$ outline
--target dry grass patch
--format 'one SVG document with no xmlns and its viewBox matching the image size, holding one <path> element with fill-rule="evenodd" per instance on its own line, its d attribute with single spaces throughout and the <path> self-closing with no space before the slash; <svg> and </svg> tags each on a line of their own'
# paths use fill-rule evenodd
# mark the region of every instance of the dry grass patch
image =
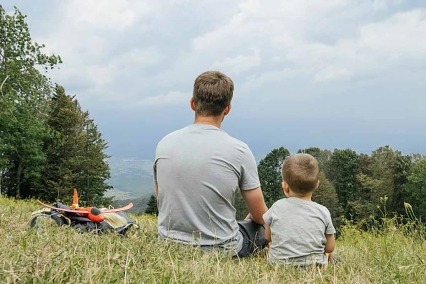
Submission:
<svg viewBox="0 0 426 284">
<path fill-rule="evenodd" d="M 140 229 L 131 229 L 126 238 L 115 234 L 98 235 L 87 233 L 80 233 L 68 227 L 52 227 L 45 231 L 38 232 L 27 227 L 31 213 L 40 207 L 33 202 L 0 198 L 0 277 L 2 283 L 203 283 L 426 283 L 426 243 L 422 235 L 412 231 L 396 227 L 393 231 L 371 232 L 363 232 L 352 226 L 347 226 L 337 241 L 337 252 L 344 262 L 321 269 L 316 267 L 300 268 L 267 265 L 264 251 L 253 257 L 239 260 L 233 259 L 227 254 L 216 252 L 205 253 L 197 249 L 180 246 L 169 242 L 157 241 L 156 217 L 146 216 L 132 216 L 140 224 Z"/>
</svg>

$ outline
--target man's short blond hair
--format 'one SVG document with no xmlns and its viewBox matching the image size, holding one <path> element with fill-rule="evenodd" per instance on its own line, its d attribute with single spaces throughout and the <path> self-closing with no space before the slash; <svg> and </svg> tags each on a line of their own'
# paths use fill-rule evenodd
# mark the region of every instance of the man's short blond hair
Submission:
<svg viewBox="0 0 426 284">
<path fill-rule="evenodd" d="M 218 71 L 206 71 L 197 77 L 194 83 L 193 98 L 195 105 L 195 110 L 198 115 L 205 116 L 215 116 L 220 115 L 231 102 L 233 96 L 234 86 L 233 81 L 226 75 Z"/>
<path fill-rule="evenodd" d="M 310 154 L 303 153 L 289 156 L 284 160 L 282 168 L 282 173 L 283 181 L 287 183 L 291 189 L 294 193 L 304 194 L 312 192 L 317 188 L 319 179 L 319 166 L 317 160 Z"/>
</svg>

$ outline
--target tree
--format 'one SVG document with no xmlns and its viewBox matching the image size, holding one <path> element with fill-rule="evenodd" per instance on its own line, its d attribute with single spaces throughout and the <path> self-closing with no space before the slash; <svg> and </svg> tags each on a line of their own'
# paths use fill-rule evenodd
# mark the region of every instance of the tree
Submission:
<svg viewBox="0 0 426 284">
<path fill-rule="evenodd" d="M 32 42 L 28 27 L 24 17 L 16 7 L 13 15 L 6 14 L 5 10 L 0 6 L 0 133 L 0 177 L 3 191 L 9 196 L 31 196 L 34 188 L 38 186 L 41 177 L 40 170 L 45 160 L 45 156 L 42 150 L 42 144 L 47 134 L 45 121 L 47 112 L 47 99 L 51 94 L 51 85 L 49 79 L 39 71 L 40 68 L 46 70 L 55 66 L 61 62 L 60 57 L 54 55 L 48 56 L 41 52 L 44 46 Z"/>
<path fill-rule="evenodd" d="M 95 204 L 103 201 L 101 197 L 109 187 L 105 182 L 109 177 L 109 167 L 106 161 L 107 156 L 104 152 L 107 146 L 96 126 L 90 118 L 88 112 L 83 112 L 77 100 L 73 97 L 66 95 L 64 88 L 58 85 L 56 85 L 56 92 L 51 101 L 48 123 L 51 130 L 52 134 L 44 143 L 47 156 L 47 163 L 44 174 L 44 190 L 42 197 L 47 200 L 55 200 L 68 195 L 75 186 L 79 189 L 80 199 L 91 204 Z"/>
<path fill-rule="evenodd" d="M 147 207 L 145 210 L 146 215 L 147 214 L 158 215 L 157 199 L 156 199 L 155 195 L 151 195 L 151 196 L 148 202 Z"/>
<path fill-rule="evenodd" d="M 235 195 L 235 199 L 234 206 L 236 210 L 236 219 L 239 220 L 245 219 L 245 218 L 249 212 L 248 208 L 242 195 L 240 190 L 237 190 L 236 194 Z"/>
<path fill-rule="evenodd" d="M 405 187 L 408 182 L 408 177 L 411 171 L 412 163 L 410 156 L 406 155 L 402 155 L 398 150 L 393 166 L 392 164 L 393 180 L 394 184 L 393 193 L 393 197 L 390 203 L 390 209 L 395 212 L 399 213 L 403 213 L 404 211 L 405 191 Z"/>
<path fill-rule="evenodd" d="M 359 178 L 360 184 L 363 189 L 361 189 L 360 195 L 370 203 L 377 205 L 381 205 L 381 198 L 386 197 L 386 212 L 404 213 L 404 189 L 411 166 L 411 158 L 408 156 L 403 156 L 400 151 L 395 151 L 389 146 L 383 146 L 372 152 L 371 156 L 360 159 L 360 172 L 367 177 L 360 176 Z"/>
<path fill-rule="evenodd" d="M 281 185 L 282 181 L 281 173 L 281 169 L 283 161 L 286 157 L 290 155 L 289 151 L 283 147 L 279 147 L 281 148 L 273 149 L 271 152 L 267 154 L 265 158 L 260 161 L 258 166 L 258 170 L 261 186 L 265 199 L 266 204 L 269 207 L 276 201 L 284 197 Z"/>
<path fill-rule="evenodd" d="M 411 171 L 407 178 L 407 182 L 405 190 L 406 196 L 406 201 L 411 204 L 413 210 L 417 217 L 424 221 L 426 220 L 426 158 L 422 158 L 414 162 L 412 166 Z"/>
<path fill-rule="evenodd" d="M 326 177 L 324 172 L 320 171 L 319 178 L 320 184 L 317 190 L 314 191 L 312 198 L 312 200 L 328 208 L 331 214 L 334 226 L 337 228 L 341 225 L 341 218 L 343 214 L 343 210 L 339 203 L 338 197 L 335 189 L 331 183 Z"/>
<path fill-rule="evenodd" d="M 346 217 L 350 217 L 348 209 L 348 202 L 356 198 L 356 194 L 358 189 L 358 184 L 357 175 L 359 170 L 358 165 L 358 156 L 356 152 L 350 149 L 341 150 L 337 149 L 332 153 L 330 160 L 328 175 L 327 177 L 331 182 L 335 188 L 338 196 L 340 205 L 341 205 L 345 212 Z"/>
<path fill-rule="evenodd" d="M 304 149 L 299 149 L 297 153 L 304 153 L 309 154 L 316 158 L 319 164 L 320 169 L 327 175 L 329 171 L 329 166 L 332 153 L 328 150 L 322 150 L 317 147 L 312 147 Z"/>
<path fill-rule="evenodd" d="M 354 222 L 364 222 L 373 220 L 379 218 L 384 217 L 383 214 L 387 215 L 386 214 L 388 200 L 387 189 L 386 183 L 382 180 L 361 173 L 357 175 L 358 185 L 358 190 L 356 197 L 352 198 L 348 201 L 347 212 L 351 217 Z"/>
<path fill-rule="evenodd" d="M 85 141 L 85 144 L 82 150 L 82 158 L 80 164 L 80 172 L 76 184 L 82 191 L 86 200 L 90 201 L 94 204 L 99 202 L 103 202 L 103 196 L 106 190 L 112 187 L 105 182 L 110 178 L 110 169 L 106 159 L 110 157 L 105 152 L 108 146 L 94 122 L 89 116 L 88 111 L 83 113 L 84 118 L 83 129 Z"/>
</svg>

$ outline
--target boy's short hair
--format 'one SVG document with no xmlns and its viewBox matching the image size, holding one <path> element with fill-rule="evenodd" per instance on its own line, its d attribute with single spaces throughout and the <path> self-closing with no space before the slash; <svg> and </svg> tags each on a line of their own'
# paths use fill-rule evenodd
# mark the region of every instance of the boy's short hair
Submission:
<svg viewBox="0 0 426 284">
<path fill-rule="evenodd" d="M 230 104 L 233 96 L 234 85 L 232 80 L 224 74 L 218 71 L 206 71 L 198 76 L 194 82 L 193 97 L 196 113 L 203 116 L 215 116 L 220 115 L 225 108 Z"/>
<path fill-rule="evenodd" d="M 304 194 L 314 191 L 317 187 L 319 178 L 319 166 L 317 161 L 312 155 L 304 153 L 300 153 L 302 154 L 297 154 L 286 157 L 283 163 L 282 170 L 282 174 L 283 180 L 288 184 L 292 191 L 297 193 Z"/>
</svg>

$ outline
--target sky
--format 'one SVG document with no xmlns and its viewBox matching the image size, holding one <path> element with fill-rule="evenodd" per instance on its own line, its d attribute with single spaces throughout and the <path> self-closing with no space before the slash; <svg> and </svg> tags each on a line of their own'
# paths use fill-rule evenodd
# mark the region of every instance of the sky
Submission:
<svg viewBox="0 0 426 284">
<path fill-rule="evenodd" d="M 50 1 L 7 0 L 1 4 L 10 13 L 15 5 L 27 18 L 33 41 L 45 44 L 44 53 L 60 55 L 63 61 L 59 68 L 46 74 L 54 82 L 63 86 L 69 95 L 74 95 L 83 109 L 89 112 L 109 146 L 107 152 L 114 157 L 135 157 L 149 160 L 154 158 L 156 144 L 166 134 L 193 122 L 194 115 L 189 105 L 194 80 L 201 73 L 208 70 L 218 70 L 231 77 L 235 85 L 231 111 L 221 126 L 231 135 L 246 142 L 258 160 L 274 149 L 283 146 L 292 152 L 309 147 L 332 150 L 349 148 L 361 153 L 370 153 L 380 147 L 388 145 L 404 154 L 417 153 L 426 154 L 426 2 L 421 0 L 291 0 L 199 1 L 103 0 L 72 0 Z"/>
</svg>

